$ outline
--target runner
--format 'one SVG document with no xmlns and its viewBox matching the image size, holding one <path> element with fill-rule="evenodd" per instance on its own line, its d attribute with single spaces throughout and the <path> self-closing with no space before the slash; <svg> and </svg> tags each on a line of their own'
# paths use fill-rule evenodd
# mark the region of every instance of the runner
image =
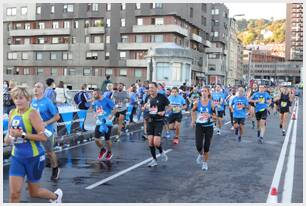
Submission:
<svg viewBox="0 0 306 206">
<path fill-rule="evenodd" d="M 287 120 L 288 116 L 289 108 L 290 107 L 292 102 L 291 103 L 290 95 L 288 89 L 289 88 L 283 87 L 282 86 L 280 96 L 276 97 L 274 100 L 276 103 L 277 101 L 279 106 L 280 120 L 280 129 L 282 129 L 282 135 L 284 136 L 286 135 L 286 131 L 285 129 L 287 125 Z"/>
<path fill-rule="evenodd" d="M 10 162 L 9 178 L 10 192 L 9 202 L 13 203 L 20 202 L 20 198 L 25 177 L 26 175 L 29 194 L 32 198 L 39 198 L 48 199 L 54 203 L 61 203 L 63 193 L 61 189 L 57 189 L 54 193 L 44 188 L 41 188 L 39 184 L 45 165 L 45 152 L 41 142 L 48 140 L 47 136 L 50 136 L 49 131 L 44 130 L 44 124 L 38 112 L 30 107 L 31 96 L 27 88 L 17 86 L 11 91 L 12 98 L 17 108 L 11 111 L 9 115 L 9 131 L 5 139 L 5 144 L 13 144 Z"/>
<path fill-rule="evenodd" d="M 223 92 L 221 90 L 221 85 L 219 84 L 217 84 L 215 88 L 216 88 L 216 90 L 213 94 L 212 92 L 212 100 L 213 100 L 217 115 L 217 122 L 218 126 L 217 133 L 219 135 L 221 135 L 221 130 L 224 113 L 225 103 L 225 98 Z"/>
<path fill-rule="evenodd" d="M 173 87 L 172 90 L 171 94 L 168 98 L 169 102 L 170 102 L 170 106 L 169 108 L 170 112 L 168 121 L 169 125 L 169 129 L 171 130 L 175 129 L 175 136 L 173 140 L 174 145 L 179 143 L 180 125 L 180 123 L 182 119 L 182 109 L 186 109 L 186 102 L 184 98 L 180 95 L 178 95 L 179 90 L 177 87 Z"/>
<path fill-rule="evenodd" d="M 92 105 L 92 109 L 94 110 L 95 114 L 96 121 L 95 136 L 95 141 L 96 145 L 100 148 L 100 151 L 98 156 L 98 160 L 104 160 L 104 159 L 108 161 L 112 158 L 113 155 L 111 150 L 112 144 L 110 138 L 112 127 L 112 120 L 113 118 L 112 111 L 114 107 L 114 103 L 111 99 L 103 97 L 101 94 L 101 90 L 97 88 L 93 91 L 93 96 L 95 100 Z M 104 136 L 107 147 L 107 149 L 105 149 L 100 138 L 102 138 L 100 137 Z"/>
<path fill-rule="evenodd" d="M 254 103 L 249 101 L 250 107 L 251 105 L 249 112 L 249 117 L 252 122 L 252 128 L 255 129 L 255 105 Z M 250 99 L 253 95 L 254 93 L 258 92 L 258 85 L 255 83 L 254 83 L 248 92 L 247 97 L 250 101 Z"/>
<path fill-rule="evenodd" d="M 167 161 L 168 159 L 167 155 L 165 153 L 162 148 L 161 143 L 161 137 L 163 126 L 164 119 L 166 108 L 169 104 L 169 101 L 164 94 L 157 93 L 158 86 L 157 83 L 153 82 L 152 81 L 149 85 L 149 96 L 146 98 L 144 107 L 146 107 L 149 111 L 149 115 L 147 119 L 147 129 L 148 141 L 151 153 L 153 160 L 147 166 L 152 167 L 157 166 L 157 161 L 155 148 L 157 148 L 159 151 L 161 155 L 162 161 Z"/>
<path fill-rule="evenodd" d="M 58 166 L 58 162 L 57 157 L 54 151 L 53 151 L 55 140 L 55 124 L 60 118 L 59 112 L 58 111 L 56 107 L 51 101 L 49 98 L 43 96 L 44 92 L 44 87 L 43 83 L 39 82 L 37 82 L 34 86 L 34 98 L 33 98 L 31 103 L 31 107 L 37 110 L 39 113 L 44 123 L 45 128 L 49 131 L 51 135 L 48 137 L 47 141 L 42 142 L 43 145 L 46 151 L 47 156 L 50 160 L 52 171 L 51 180 L 57 180 L 59 179 L 60 169 Z"/>
<path fill-rule="evenodd" d="M 234 97 L 230 104 L 230 108 L 233 113 L 234 122 L 235 134 L 238 135 L 238 126 L 239 128 L 239 132 L 238 141 L 241 142 L 241 139 L 244 131 L 244 127 L 247 109 L 249 108 L 249 104 L 247 99 L 245 95 L 244 94 L 244 89 L 243 87 L 239 87 L 238 90 L 238 96 Z"/>
<path fill-rule="evenodd" d="M 194 102 L 191 115 L 192 119 L 192 127 L 195 127 L 195 141 L 197 150 L 199 154 L 196 160 L 197 164 L 202 164 L 202 170 L 205 170 L 204 171 L 208 170 L 208 163 L 207 165 L 209 150 L 210 146 L 213 135 L 213 118 L 215 121 L 216 117 L 215 112 L 214 106 L 215 107 L 211 99 L 211 95 L 208 87 L 204 87 L 202 90 L 202 95 L 200 99 L 198 101 Z M 204 153 L 203 150 L 203 146 L 204 148 Z"/>
<path fill-rule="evenodd" d="M 255 104 L 255 108 L 257 124 L 257 133 L 258 143 L 263 144 L 263 139 L 265 131 L 266 125 L 267 114 L 267 110 L 271 101 L 271 97 L 267 92 L 263 92 L 265 91 L 265 85 L 260 85 L 259 88 L 259 92 L 254 93 L 249 101 L 252 102 Z"/>
<path fill-rule="evenodd" d="M 229 106 L 229 110 L 231 121 L 231 126 L 232 124 L 231 130 L 234 130 L 234 122 L 233 115 L 233 111 L 230 107 L 232 103 L 232 101 L 235 97 L 236 95 L 236 91 L 233 87 L 230 92 L 230 93 L 226 99 L 226 102 L 227 100 Z"/>
</svg>

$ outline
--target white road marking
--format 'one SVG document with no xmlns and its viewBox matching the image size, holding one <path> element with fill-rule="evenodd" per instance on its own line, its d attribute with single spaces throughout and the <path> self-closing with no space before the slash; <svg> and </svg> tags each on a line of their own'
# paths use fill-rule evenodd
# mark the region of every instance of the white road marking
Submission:
<svg viewBox="0 0 306 206">
<path fill-rule="evenodd" d="M 282 203 L 291 203 L 292 198 L 293 182 L 294 176 L 295 156 L 296 141 L 297 131 L 297 126 L 298 120 L 295 120 L 294 123 L 293 131 L 292 136 L 290 147 L 289 155 L 287 165 L 287 169 L 286 171 L 284 184 L 282 196 Z M 298 119 L 298 112 L 296 112 L 296 119 Z M 297 104 L 296 111 L 298 111 L 298 106 Z"/>
<path fill-rule="evenodd" d="M 266 202 L 269 203 L 273 202 L 273 196 L 271 196 L 271 191 L 274 187 L 278 189 L 280 180 L 283 167 L 285 159 L 285 157 L 287 149 L 290 136 L 292 127 L 292 124 L 293 122 L 291 118 L 289 124 L 287 131 L 286 137 L 285 138 L 281 151 L 277 164 L 273 178 L 271 185 L 268 192 L 268 196 Z"/>
<path fill-rule="evenodd" d="M 117 173 L 109 177 L 102 180 L 91 185 L 85 188 L 88 190 L 90 190 L 100 185 L 105 183 L 118 177 L 122 175 L 139 167 L 151 161 L 154 158 L 149 158 L 145 160 L 124 170 Z M 171 151 L 173 150 L 171 149 L 169 149 L 163 152 L 167 153 Z M 161 155 L 159 154 L 155 157 L 159 157 Z"/>
</svg>

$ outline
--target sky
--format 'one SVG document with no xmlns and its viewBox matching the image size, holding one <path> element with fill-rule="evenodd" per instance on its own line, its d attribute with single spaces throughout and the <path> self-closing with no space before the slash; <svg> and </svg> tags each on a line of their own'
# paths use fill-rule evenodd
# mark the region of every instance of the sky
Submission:
<svg viewBox="0 0 306 206">
<path fill-rule="evenodd" d="M 257 18 L 271 19 L 272 16 L 274 19 L 285 19 L 286 17 L 286 3 L 225 3 L 225 4 L 229 9 L 229 16 L 232 17 L 237 14 L 245 14 L 245 16 L 241 17 L 235 17 L 235 19 L 239 19 L 243 18 L 248 19 L 259 19 Z"/>
</svg>

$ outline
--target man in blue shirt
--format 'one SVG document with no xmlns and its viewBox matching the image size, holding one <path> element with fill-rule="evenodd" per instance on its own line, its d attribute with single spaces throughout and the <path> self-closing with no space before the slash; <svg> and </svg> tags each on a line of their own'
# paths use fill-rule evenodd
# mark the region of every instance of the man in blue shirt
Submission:
<svg viewBox="0 0 306 206">
<path fill-rule="evenodd" d="M 266 126 L 267 110 L 269 106 L 271 103 L 271 96 L 266 92 L 265 91 L 265 85 L 260 85 L 259 88 L 259 92 L 254 93 L 249 101 L 255 104 L 255 112 L 257 123 L 257 133 L 258 143 L 262 144 L 263 143 L 263 139 Z"/>
<path fill-rule="evenodd" d="M 212 94 L 212 99 L 214 103 L 215 107 L 215 109 L 217 112 L 217 121 L 218 127 L 217 134 L 220 135 L 221 135 L 221 129 L 222 125 L 223 117 L 225 113 L 224 111 L 225 109 L 225 97 L 222 91 L 221 90 L 221 85 L 219 84 L 217 84 L 215 88 L 217 90 L 213 93 Z"/>
<path fill-rule="evenodd" d="M 95 89 L 93 93 L 93 96 L 95 100 L 92 105 L 91 107 L 95 113 L 96 122 L 95 135 L 95 140 L 96 144 L 100 149 L 100 151 L 98 156 L 98 160 L 104 160 L 104 159 L 108 161 L 112 158 L 113 155 L 111 151 L 112 144 L 110 138 L 113 123 L 112 123 L 115 110 L 113 110 L 115 106 L 114 102 L 111 99 L 103 97 L 101 94 L 101 90 L 99 89 Z M 100 138 L 102 137 L 103 136 L 105 137 L 105 141 L 107 145 L 107 151 L 104 147 Z"/>
<path fill-rule="evenodd" d="M 57 157 L 54 151 L 53 150 L 55 135 L 55 127 L 54 123 L 56 123 L 60 118 L 59 112 L 58 111 L 54 103 L 48 98 L 43 96 L 44 92 L 44 87 L 43 83 L 39 82 L 34 85 L 34 98 L 33 98 L 31 103 L 31 107 L 35 109 L 39 112 L 42 119 L 44 121 L 45 127 L 52 135 L 49 136 L 47 141 L 42 143 L 46 151 L 46 153 L 50 160 L 52 171 L 51 181 L 52 180 L 57 180 L 59 177 L 60 169 L 58 168 L 58 164 Z"/>
<path fill-rule="evenodd" d="M 243 87 L 239 87 L 238 90 L 238 96 L 234 97 L 229 106 L 230 106 L 230 108 L 233 113 L 234 122 L 235 134 L 238 135 L 238 125 L 239 127 L 239 133 L 238 140 L 240 143 L 243 133 L 243 128 L 245 121 L 245 120 L 247 113 L 247 109 L 249 109 L 249 104 L 247 99 L 243 92 L 245 92 Z"/>
<path fill-rule="evenodd" d="M 44 96 L 48 98 L 56 105 L 56 92 L 54 91 L 55 85 L 55 83 L 53 79 L 52 78 L 48 78 L 46 81 L 47 87 L 44 92 Z"/>
<path fill-rule="evenodd" d="M 173 141 L 174 144 L 178 144 L 179 142 L 180 127 L 180 123 L 182 119 L 182 110 L 185 109 L 186 109 L 186 102 L 184 98 L 180 95 L 178 94 L 179 90 L 177 87 L 173 87 L 171 93 L 171 94 L 168 98 L 170 104 L 169 108 L 170 112 L 168 121 L 169 125 L 169 129 L 175 129 L 176 131 L 176 135 Z"/>
</svg>

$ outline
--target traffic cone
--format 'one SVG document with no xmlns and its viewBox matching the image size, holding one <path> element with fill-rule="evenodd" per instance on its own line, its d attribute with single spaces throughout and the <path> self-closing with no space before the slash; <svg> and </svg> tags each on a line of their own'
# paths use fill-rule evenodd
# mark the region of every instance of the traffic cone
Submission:
<svg viewBox="0 0 306 206">
<path fill-rule="evenodd" d="M 267 202 L 268 203 L 278 203 L 278 195 L 277 197 L 278 193 L 276 186 L 275 188 L 274 186 L 271 190 L 270 196 Z"/>
<path fill-rule="evenodd" d="M 297 112 L 293 111 L 292 116 L 292 120 L 296 120 L 296 113 Z"/>
</svg>

